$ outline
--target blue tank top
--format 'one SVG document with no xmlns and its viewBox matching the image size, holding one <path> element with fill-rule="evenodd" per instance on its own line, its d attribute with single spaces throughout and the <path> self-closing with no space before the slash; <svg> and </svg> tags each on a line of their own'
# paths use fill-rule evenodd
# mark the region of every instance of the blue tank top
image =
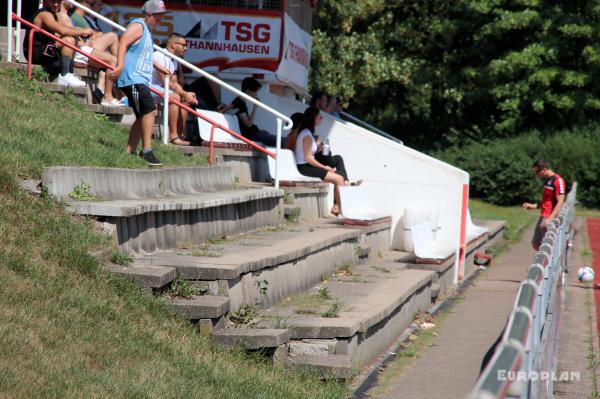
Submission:
<svg viewBox="0 0 600 399">
<path fill-rule="evenodd" d="M 142 36 L 138 42 L 133 44 L 128 47 L 125 57 L 125 63 L 124 68 L 117 80 L 117 87 L 123 87 L 130 86 L 134 84 L 142 84 L 149 85 L 152 79 L 153 63 L 153 43 L 150 31 L 142 18 L 138 18 L 133 20 L 130 24 L 139 23 L 143 25 L 143 32 Z"/>
</svg>

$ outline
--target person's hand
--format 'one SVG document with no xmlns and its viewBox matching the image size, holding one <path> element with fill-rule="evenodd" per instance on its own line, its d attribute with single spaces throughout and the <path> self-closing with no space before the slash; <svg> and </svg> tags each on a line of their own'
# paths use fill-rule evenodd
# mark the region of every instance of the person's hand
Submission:
<svg viewBox="0 0 600 399">
<path fill-rule="evenodd" d="M 330 172 L 335 172 L 335 169 L 334 168 L 329 166 L 325 166 L 325 169 Z"/>
<path fill-rule="evenodd" d="M 537 208 L 537 204 L 529 203 L 523 203 L 522 206 L 522 208 L 528 210 L 532 209 L 536 209 Z"/>
<path fill-rule="evenodd" d="M 123 66 L 117 66 L 114 70 L 109 73 L 109 77 L 110 76 L 112 80 L 116 80 L 121 73 L 123 69 Z"/>
<path fill-rule="evenodd" d="M 94 35 L 95 31 L 93 29 L 89 28 L 85 28 L 81 30 L 81 36 L 86 37 L 90 37 Z"/>
<path fill-rule="evenodd" d="M 540 224 L 542 228 L 547 228 L 550 223 L 550 219 L 548 218 L 543 218 Z"/>
<path fill-rule="evenodd" d="M 190 104 L 197 105 L 198 103 L 198 101 L 196 97 L 196 94 L 192 92 L 185 92 L 183 98 L 185 102 Z"/>
</svg>

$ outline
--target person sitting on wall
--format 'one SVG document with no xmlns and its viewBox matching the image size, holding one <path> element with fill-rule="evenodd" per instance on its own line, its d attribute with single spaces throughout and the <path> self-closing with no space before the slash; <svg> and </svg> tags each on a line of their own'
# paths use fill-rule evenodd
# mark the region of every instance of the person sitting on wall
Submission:
<svg viewBox="0 0 600 399">
<path fill-rule="evenodd" d="M 258 126 L 253 123 L 256 113 L 258 107 L 255 104 L 251 113 L 248 112 L 248 108 L 245 101 L 239 96 L 233 100 L 231 104 L 233 108 L 237 109 L 236 114 L 238 118 L 242 136 L 253 141 L 257 141 L 271 147 L 276 145 L 276 136 L 275 136 L 264 130 L 259 129 Z M 242 92 L 259 101 L 258 92 L 262 86 L 257 80 L 251 77 L 247 77 L 242 82 L 241 88 Z"/>
<path fill-rule="evenodd" d="M 342 175 L 337 173 L 333 167 L 322 164 L 315 157 L 318 147 L 315 137 L 316 129 L 321 123 L 322 117 L 318 108 L 311 106 L 305 110 L 296 143 L 295 150 L 295 155 L 298 171 L 303 175 L 318 178 L 325 182 L 334 184 L 334 205 L 330 212 L 337 217 L 342 210 L 339 187 L 347 185 L 346 180 Z"/>
<path fill-rule="evenodd" d="M 86 54 L 92 55 L 96 58 L 114 67 L 116 66 L 118 46 L 118 38 L 116 34 L 112 32 L 106 34 L 92 30 L 93 34 L 86 38 L 76 38 L 78 47 Z M 102 65 L 90 60 L 84 54 L 78 53 L 74 57 L 74 63 L 88 64 L 88 62 L 100 69 L 97 88 L 92 93 L 95 101 L 105 106 L 112 106 L 121 107 L 125 105 L 113 97 L 113 90 L 114 81 L 109 77 L 107 80 L 105 69 Z M 69 3 L 62 3 L 61 10 L 58 16 L 58 20 L 65 25 L 81 29 L 91 29 L 87 23 L 81 16 L 82 10 Z M 72 17 L 80 21 L 79 26 Z"/>
<path fill-rule="evenodd" d="M 152 77 L 152 87 L 164 93 L 165 79 L 169 79 L 169 98 L 184 103 L 193 107 L 198 104 L 195 93 L 184 90 L 182 85 L 183 79 L 182 69 L 177 62 L 158 51 L 154 51 L 153 56 L 154 71 Z M 188 112 L 172 102 L 169 106 L 169 143 L 177 145 L 182 145 L 186 146 L 192 144 L 185 139 L 185 129 Z M 171 33 L 168 37 L 164 48 L 170 53 L 182 58 L 185 54 L 186 48 L 186 41 L 184 36 L 178 33 Z M 153 92 L 152 95 L 156 104 L 160 105 L 164 102 L 162 97 Z"/>
<path fill-rule="evenodd" d="M 284 143 L 284 148 L 295 152 L 296 140 L 297 142 L 297 137 L 300 131 L 300 126 L 303 119 L 303 114 L 298 112 L 290 116 L 293 124 L 292 128 L 290 132 L 287 136 Z"/>
<path fill-rule="evenodd" d="M 29 54 L 29 36 L 30 29 L 27 27 L 23 47 L 23 52 L 27 58 L 31 60 L 35 64 L 41 64 L 50 73 L 59 75 L 55 82 L 59 84 L 74 87 L 83 87 L 87 84 L 73 74 L 73 61 L 74 51 L 70 48 L 40 33 L 35 34 L 33 38 L 32 49 L 32 53 Z M 36 11 L 32 16 L 30 21 L 35 25 L 51 33 L 61 37 L 63 41 L 73 45 L 76 44 L 75 37 L 83 36 L 88 37 L 94 34 L 93 29 L 81 29 L 75 28 L 61 24 L 58 20 L 58 15 L 60 12 L 62 0 L 43 0 L 43 7 Z"/>
</svg>

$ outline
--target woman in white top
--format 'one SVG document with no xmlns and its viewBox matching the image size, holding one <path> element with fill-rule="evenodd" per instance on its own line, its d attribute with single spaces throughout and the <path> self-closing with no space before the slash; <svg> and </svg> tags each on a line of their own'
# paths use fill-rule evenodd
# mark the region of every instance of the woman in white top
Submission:
<svg viewBox="0 0 600 399">
<path fill-rule="evenodd" d="M 341 207 L 339 187 L 347 185 L 343 176 L 339 174 L 330 166 L 324 165 L 316 160 L 314 156 L 318 149 L 317 143 L 314 137 L 316 127 L 321 123 L 322 119 L 319 109 L 311 106 L 304 113 L 302 122 L 300 128 L 300 132 L 297 137 L 295 148 L 295 156 L 298 169 L 300 173 L 306 176 L 319 178 L 325 182 L 334 184 L 334 194 L 335 202 L 333 207 L 331 213 L 337 216 L 341 211 Z"/>
</svg>

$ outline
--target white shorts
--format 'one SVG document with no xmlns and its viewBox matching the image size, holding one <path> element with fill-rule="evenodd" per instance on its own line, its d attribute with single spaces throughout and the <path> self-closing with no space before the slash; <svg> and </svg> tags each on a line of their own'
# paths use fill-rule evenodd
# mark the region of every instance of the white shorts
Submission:
<svg viewBox="0 0 600 399">
<path fill-rule="evenodd" d="M 78 52 L 75 53 L 74 62 L 76 63 L 83 64 L 87 64 L 89 59 L 87 59 L 89 58 Z M 94 48 L 89 46 L 83 45 L 84 46 L 80 46 L 80 50 L 86 54 L 91 55 L 94 49 Z"/>
</svg>

